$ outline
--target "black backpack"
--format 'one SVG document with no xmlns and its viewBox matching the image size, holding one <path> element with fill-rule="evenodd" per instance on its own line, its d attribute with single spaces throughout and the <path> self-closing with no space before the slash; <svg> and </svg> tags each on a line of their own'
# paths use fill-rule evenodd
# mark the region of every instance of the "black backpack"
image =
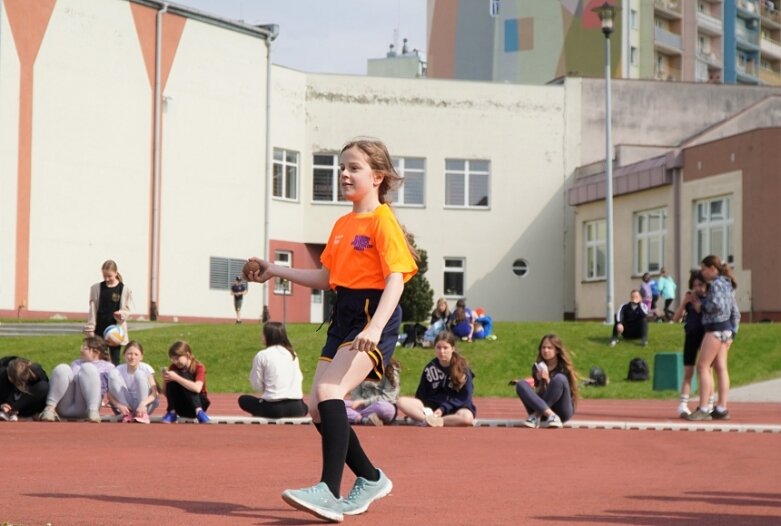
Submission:
<svg viewBox="0 0 781 526">
<path fill-rule="evenodd" d="M 595 366 L 590 369 L 589 374 L 589 380 L 587 381 L 587 385 L 600 386 L 605 386 L 607 383 L 607 376 L 604 370 L 601 367 Z"/>
<path fill-rule="evenodd" d="M 634 381 L 644 381 L 649 379 L 649 368 L 647 362 L 642 358 L 637 357 L 630 361 L 628 371 L 627 380 Z"/>
</svg>

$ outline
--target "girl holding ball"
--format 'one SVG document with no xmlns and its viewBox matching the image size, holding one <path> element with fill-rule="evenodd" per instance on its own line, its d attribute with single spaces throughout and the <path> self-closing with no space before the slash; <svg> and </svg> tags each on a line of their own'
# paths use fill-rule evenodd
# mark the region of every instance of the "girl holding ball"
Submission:
<svg viewBox="0 0 781 526">
<path fill-rule="evenodd" d="M 311 487 L 284 491 L 281 498 L 292 506 L 326 520 L 341 521 L 344 516 L 364 513 L 373 501 L 388 494 L 393 486 L 390 479 L 370 461 L 347 417 L 343 398 L 366 378 L 381 380 L 394 351 L 401 321 L 401 310 L 398 304 L 405 284 L 417 271 L 416 254 L 394 213 L 386 201 L 388 191 L 398 187 L 401 179 L 395 170 L 386 146 L 379 140 L 366 138 L 351 141 L 341 149 L 339 178 L 343 197 L 352 203 L 352 211 L 337 220 L 321 257 L 321 269 L 293 269 L 252 257 L 261 269 L 250 274 L 250 280 L 261 283 L 276 277 L 317 289 L 333 289 L 336 293 L 336 304 L 314 378 L 310 400 L 310 412 L 322 442 L 322 472 L 320 482 Z M 344 499 L 340 498 L 340 487 L 345 463 L 357 477 L 352 489 Z"/>
</svg>

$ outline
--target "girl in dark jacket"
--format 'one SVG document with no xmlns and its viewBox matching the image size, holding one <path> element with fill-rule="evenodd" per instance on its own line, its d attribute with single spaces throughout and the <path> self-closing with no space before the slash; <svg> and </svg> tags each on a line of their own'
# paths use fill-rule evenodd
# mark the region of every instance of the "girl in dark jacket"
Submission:
<svg viewBox="0 0 781 526">
<path fill-rule="evenodd" d="M 42 411 L 46 404 L 46 398 L 49 387 L 48 377 L 42 367 L 38 364 L 26 359 L 13 356 L 0 358 L 0 420 L 9 421 L 15 421 L 20 417 L 31 417 Z"/>
</svg>

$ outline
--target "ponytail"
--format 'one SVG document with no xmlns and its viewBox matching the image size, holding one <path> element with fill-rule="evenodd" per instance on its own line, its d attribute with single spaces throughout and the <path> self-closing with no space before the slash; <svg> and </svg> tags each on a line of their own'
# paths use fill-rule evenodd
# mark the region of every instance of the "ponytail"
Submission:
<svg viewBox="0 0 781 526">
<path fill-rule="evenodd" d="M 733 289 L 737 289 L 737 282 L 731 269 L 728 263 L 722 262 L 718 256 L 714 255 L 708 255 L 701 262 L 702 265 L 709 267 L 716 268 L 721 276 L 727 277 L 730 281 Z"/>
</svg>

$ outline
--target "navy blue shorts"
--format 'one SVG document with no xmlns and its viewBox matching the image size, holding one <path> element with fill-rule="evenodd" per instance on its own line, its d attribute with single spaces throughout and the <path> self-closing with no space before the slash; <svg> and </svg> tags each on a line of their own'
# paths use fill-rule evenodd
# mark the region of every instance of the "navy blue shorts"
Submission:
<svg viewBox="0 0 781 526">
<path fill-rule="evenodd" d="M 692 366 L 696 365 L 696 359 L 704 337 L 705 332 L 702 330 L 685 334 L 684 350 L 683 357 L 683 362 L 685 366 Z"/>
<path fill-rule="evenodd" d="M 383 290 L 369 289 L 349 289 L 337 287 L 336 303 L 332 313 L 326 342 L 321 352 L 320 360 L 330 362 L 340 348 L 350 346 L 357 335 L 367 327 L 378 305 Z M 380 340 L 375 348 L 367 352 L 375 365 L 366 379 L 379 380 L 383 378 L 385 364 L 389 363 L 395 350 L 402 318 L 401 306 L 397 306 L 383 330 Z"/>
</svg>

